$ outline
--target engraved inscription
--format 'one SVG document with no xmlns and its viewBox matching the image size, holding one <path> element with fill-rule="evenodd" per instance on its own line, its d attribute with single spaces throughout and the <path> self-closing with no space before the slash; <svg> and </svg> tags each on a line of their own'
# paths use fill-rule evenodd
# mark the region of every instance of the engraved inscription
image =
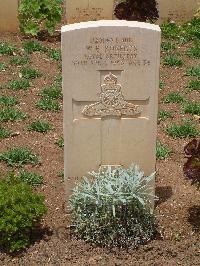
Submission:
<svg viewBox="0 0 200 266">
<path fill-rule="evenodd" d="M 105 83 L 101 85 L 100 101 L 97 102 L 93 104 L 87 105 L 84 108 L 82 112 L 85 116 L 93 117 L 94 116 L 98 116 L 102 117 L 109 116 L 115 116 L 120 117 L 123 115 L 134 116 L 139 114 L 142 112 L 142 108 L 138 105 L 133 105 L 135 104 L 130 103 L 125 100 L 121 90 L 121 85 L 117 83 L 117 77 L 110 72 L 109 74 L 104 77 L 104 81 Z"/>
<path fill-rule="evenodd" d="M 93 7 L 89 7 L 87 8 L 76 8 L 75 10 L 75 14 L 72 15 L 70 19 L 71 21 L 75 22 L 92 20 L 96 20 L 105 19 L 104 13 L 104 9 L 102 8 Z"/>
</svg>

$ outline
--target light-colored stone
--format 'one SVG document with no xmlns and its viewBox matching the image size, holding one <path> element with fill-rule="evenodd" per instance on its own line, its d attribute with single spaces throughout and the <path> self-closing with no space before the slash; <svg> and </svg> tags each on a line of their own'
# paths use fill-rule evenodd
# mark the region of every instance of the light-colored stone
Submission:
<svg viewBox="0 0 200 266">
<path fill-rule="evenodd" d="M 114 0 L 66 0 L 66 12 L 67 22 L 68 24 L 87 21 L 93 21 L 105 19 L 105 20 L 112 19 L 113 15 L 113 8 Z"/>
<path fill-rule="evenodd" d="M 64 98 L 64 110 L 65 174 L 67 197 L 71 194 L 71 190 L 76 179 L 86 175 L 88 171 L 98 170 L 101 165 L 121 165 L 126 168 L 132 163 L 138 164 L 147 176 L 155 171 L 157 122 L 159 75 L 160 51 L 160 27 L 145 23 L 122 21 L 115 21 L 103 21 L 79 23 L 62 27 L 63 88 Z"/>
<path fill-rule="evenodd" d="M 190 20 L 193 18 L 197 11 L 198 7 L 200 7 L 200 0 L 157 0 L 158 4 L 159 15 L 159 19 L 158 23 L 161 23 L 169 21 L 181 22 L 185 22 Z"/>
<path fill-rule="evenodd" d="M 18 31 L 19 26 L 18 17 L 18 0 L 0 0 L 0 32 L 6 32 L 6 31 L 10 32 L 14 32 Z"/>
</svg>

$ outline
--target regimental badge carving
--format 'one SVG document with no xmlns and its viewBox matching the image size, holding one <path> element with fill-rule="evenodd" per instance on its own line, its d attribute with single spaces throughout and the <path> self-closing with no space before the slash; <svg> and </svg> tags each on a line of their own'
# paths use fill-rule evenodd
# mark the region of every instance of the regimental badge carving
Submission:
<svg viewBox="0 0 200 266">
<path fill-rule="evenodd" d="M 84 108 L 82 112 L 85 116 L 90 116 L 88 117 L 97 116 L 103 117 L 108 116 L 115 116 L 120 117 L 123 115 L 130 116 L 134 116 L 139 114 L 142 112 L 142 108 L 140 106 L 130 103 L 125 100 L 121 90 L 121 86 L 118 82 L 117 77 L 110 72 L 109 74 L 104 77 L 104 84 L 101 85 L 100 101 L 97 102 L 93 104 L 87 105 Z"/>
</svg>

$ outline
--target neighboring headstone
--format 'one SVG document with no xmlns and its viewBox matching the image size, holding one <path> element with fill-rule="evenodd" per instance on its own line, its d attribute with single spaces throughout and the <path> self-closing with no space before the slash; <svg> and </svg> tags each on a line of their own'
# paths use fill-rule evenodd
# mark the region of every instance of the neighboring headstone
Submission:
<svg viewBox="0 0 200 266">
<path fill-rule="evenodd" d="M 64 110 L 65 174 L 67 197 L 70 195 L 76 178 L 80 178 L 92 170 L 98 170 L 101 165 L 121 165 L 126 168 L 132 163 L 139 165 L 147 176 L 155 171 L 158 97 L 160 52 L 160 26 L 145 23 L 122 21 L 114 21 L 102 21 L 73 24 L 62 27 L 63 90 L 64 96 Z"/>
<path fill-rule="evenodd" d="M 164 0 L 157 0 L 158 3 L 159 17 L 160 18 L 158 22 L 161 23 L 169 21 L 181 22 L 185 22 L 191 20 L 194 16 L 196 14 L 197 10 L 200 6 L 200 0 L 168 0 L 170 1 Z"/>
<path fill-rule="evenodd" d="M 112 19 L 113 15 L 113 10 L 114 0 L 66 0 L 66 10 L 67 24 L 68 24 L 87 21 L 95 21 L 105 19 L 105 20 Z"/>
<path fill-rule="evenodd" d="M 10 32 L 14 32 L 18 31 L 19 24 L 18 19 L 18 0 L 0 0 L 0 32 L 4 32 L 8 31 Z"/>
</svg>

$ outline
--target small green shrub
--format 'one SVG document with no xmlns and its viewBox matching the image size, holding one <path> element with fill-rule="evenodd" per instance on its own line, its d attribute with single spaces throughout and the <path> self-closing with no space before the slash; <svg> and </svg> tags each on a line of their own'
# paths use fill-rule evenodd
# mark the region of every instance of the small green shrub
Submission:
<svg viewBox="0 0 200 266">
<path fill-rule="evenodd" d="M 47 133 L 50 129 L 51 131 L 52 127 L 48 122 L 41 120 L 37 120 L 33 122 L 28 126 L 28 130 L 34 131 L 42 133 Z"/>
<path fill-rule="evenodd" d="M 17 51 L 16 47 L 13 45 L 8 43 L 0 42 L 0 56 L 3 55 L 13 55 L 13 53 Z"/>
<path fill-rule="evenodd" d="M 161 45 L 161 51 L 167 52 L 175 49 L 176 47 L 174 43 L 168 42 L 162 42 Z"/>
<path fill-rule="evenodd" d="M 27 42 L 23 42 L 23 48 L 25 51 L 26 52 L 29 54 L 30 54 L 37 51 L 46 52 L 47 50 L 48 49 L 39 42 L 37 41 L 25 41 Z"/>
<path fill-rule="evenodd" d="M 198 130 L 194 124 L 190 121 L 184 121 L 181 125 L 173 124 L 169 127 L 166 130 L 169 135 L 170 136 L 174 138 L 180 138 L 195 137 L 199 134 Z"/>
<path fill-rule="evenodd" d="M 165 110 L 161 110 L 160 112 L 159 110 L 158 117 L 158 122 L 161 123 L 159 122 L 164 121 L 168 118 L 172 118 L 173 116 L 172 112 L 167 111 Z"/>
<path fill-rule="evenodd" d="M 178 92 L 170 92 L 163 100 L 164 103 L 180 103 L 184 102 L 185 99 L 183 95 Z"/>
<path fill-rule="evenodd" d="M 35 36 L 42 30 L 44 29 L 48 31 L 48 33 L 52 35 L 55 29 L 56 24 L 61 21 L 62 11 L 62 0 L 50 0 L 52 1 L 40 0 L 41 1 L 35 0 L 30 1 L 28 0 L 21 0 L 20 3 L 18 11 L 19 13 L 20 28 L 21 32 L 25 34 L 29 34 Z"/>
<path fill-rule="evenodd" d="M 42 92 L 41 91 L 41 95 L 45 97 L 45 98 L 56 99 L 61 99 L 62 97 L 62 91 L 59 86 L 53 85 L 52 86 L 44 88 Z"/>
<path fill-rule="evenodd" d="M 31 85 L 29 81 L 25 79 L 20 79 L 18 80 L 14 80 L 12 81 L 8 84 L 8 88 L 14 90 L 19 90 L 21 89 L 26 90 L 31 87 Z"/>
<path fill-rule="evenodd" d="M 32 151 L 27 148 L 21 147 L 17 148 L 15 148 L 11 149 L 6 152 L 0 153 L 0 161 L 4 161 L 10 166 L 18 166 L 20 167 L 25 164 L 32 164 L 34 165 L 38 163 L 39 161 L 37 156 L 31 152 Z"/>
<path fill-rule="evenodd" d="M 26 118 L 26 114 L 16 109 L 11 107 L 6 107 L 8 108 L 5 108 L 1 110 L 0 111 L 0 122 L 15 121 L 21 120 Z"/>
<path fill-rule="evenodd" d="M 183 61 L 182 60 L 179 56 L 175 55 L 166 55 L 163 61 L 163 64 L 169 66 L 173 66 L 171 67 L 175 66 L 178 67 L 183 65 Z"/>
<path fill-rule="evenodd" d="M 196 66 L 193 66 L 189 68 L 186 69 L 186 75 L 188 76 L 192 76 L 199 77 L 200 79 L 200 64 Z"/>
<path fill-rule="evenodd" d="M 196 115 L 200 115 L 200 103 L 198 102 L 187 102 L 184 106 L 183 108 L 185 113 Z"/>
<path fill-rule="evenodd" d="M 64 148 L 64 140 L 62 136 L 60 139 L 59 139 L 55 142 L 60 148 Z"/>
<path fill-rule="evenodd" d="M 15 56 L 10 59 L 10 63 L 14 65 L 23 65 L 27 64 L 30 60 L 28 56 Z"/>
<path fill-rule="evenodd" d="M 70 201 L 73 222 L 77 236 L 87 241 L 103 246 L 114 247 L 112 246 L 126 247 L 130 246 L 135 247 L 148 241 L 154 236 L 155 231 L 154 216 L 151 212 L 150 207 L 150 197 L 153 201 L 154 196 L 151 193 L 151 183 L 154 177 L 154 173 L 147 178 L 137 167 L 132 166 L 128 169 L 118 168 L 112 169 L 111 166 L 101 168 L 98 173 L 91 172 L 92 180 L 86 178 L 74 188 Z"/>
<path fill-rule="evenodd" d="M 61 50 L 59 49 L 49 49 L 48 54 L 48 56 L 52 59 L 56 61 L 61 61 Z"/>
<path fill-rule="evenodd" d="M 45 98 L 40 100 L 36 103 L 36 105 L 37 107 L 45 111 L 59 111 L 61 108 L 59 102 L 56 100 L 54 100 L 50 98 Z"/>
<path fill-rule="evenodd" d="M 42 74 L 37 70 L 31 68 L 25 67 L 23 69 L 22 67 L 21 74 L 22 72 L 22 77 L 26 79 L 34 79 L 41 76 Z"/>
<path fill-rule="evenodd" d="M 6 129 L 7 128 L 4 128 L 0 126 L 0 139 L 7 138 L 11 135 L 11 131 Z"/>
<path fill-rule="evenodd" d="M 11 181 L 16 180 L 14 179 L 19 179 L 20 181 L 32 186 L 35 187 L 40 185 L 43 184 L 43 178 L 42 176 L 35 173 L 30 172 L 26 171 L 22 170 L 24 171 L 21 171 L 19 175 L 17 175 L 13 172 L 11 172 L 6 176 L 6 180 Z"/>
<path fill-rule="evenodd" d="M 159 141 L 157 141 L 156 150 L 156 158 L 160 160 L 163 160 L 169 157 L 171 153 L 171 149 L 166 145 L 163 144 Z"/>
<path fill-rule="evenodd" d="M 15 97 L 3 95 L 0 95 L 0 105 L 9 106 L 13 106 L 19 103 L 18 99 Z"/>
<path fill-rule="evenodd" d="M 200 91 L 200 79 L 195 79 L 197 80 L 190 80 L 188 83 L 187 88 L 191 91 L 195 91 L 193 90 Z"/>
<path fill-rule="evenodd" d="M 5 248 L 10 252 L 19 251 L 24 248 L 28 246 L 31 242 L 31 233 L 35 226 L 39 225 L 42 217 L 47 211 L 47 209 L 44 203 L 44 195 L 39 195 L 32 191 L 31 187 L 23 182 L 15 181 L 0 180 L 0 243 L 1 247 Z"/>
</svg>

